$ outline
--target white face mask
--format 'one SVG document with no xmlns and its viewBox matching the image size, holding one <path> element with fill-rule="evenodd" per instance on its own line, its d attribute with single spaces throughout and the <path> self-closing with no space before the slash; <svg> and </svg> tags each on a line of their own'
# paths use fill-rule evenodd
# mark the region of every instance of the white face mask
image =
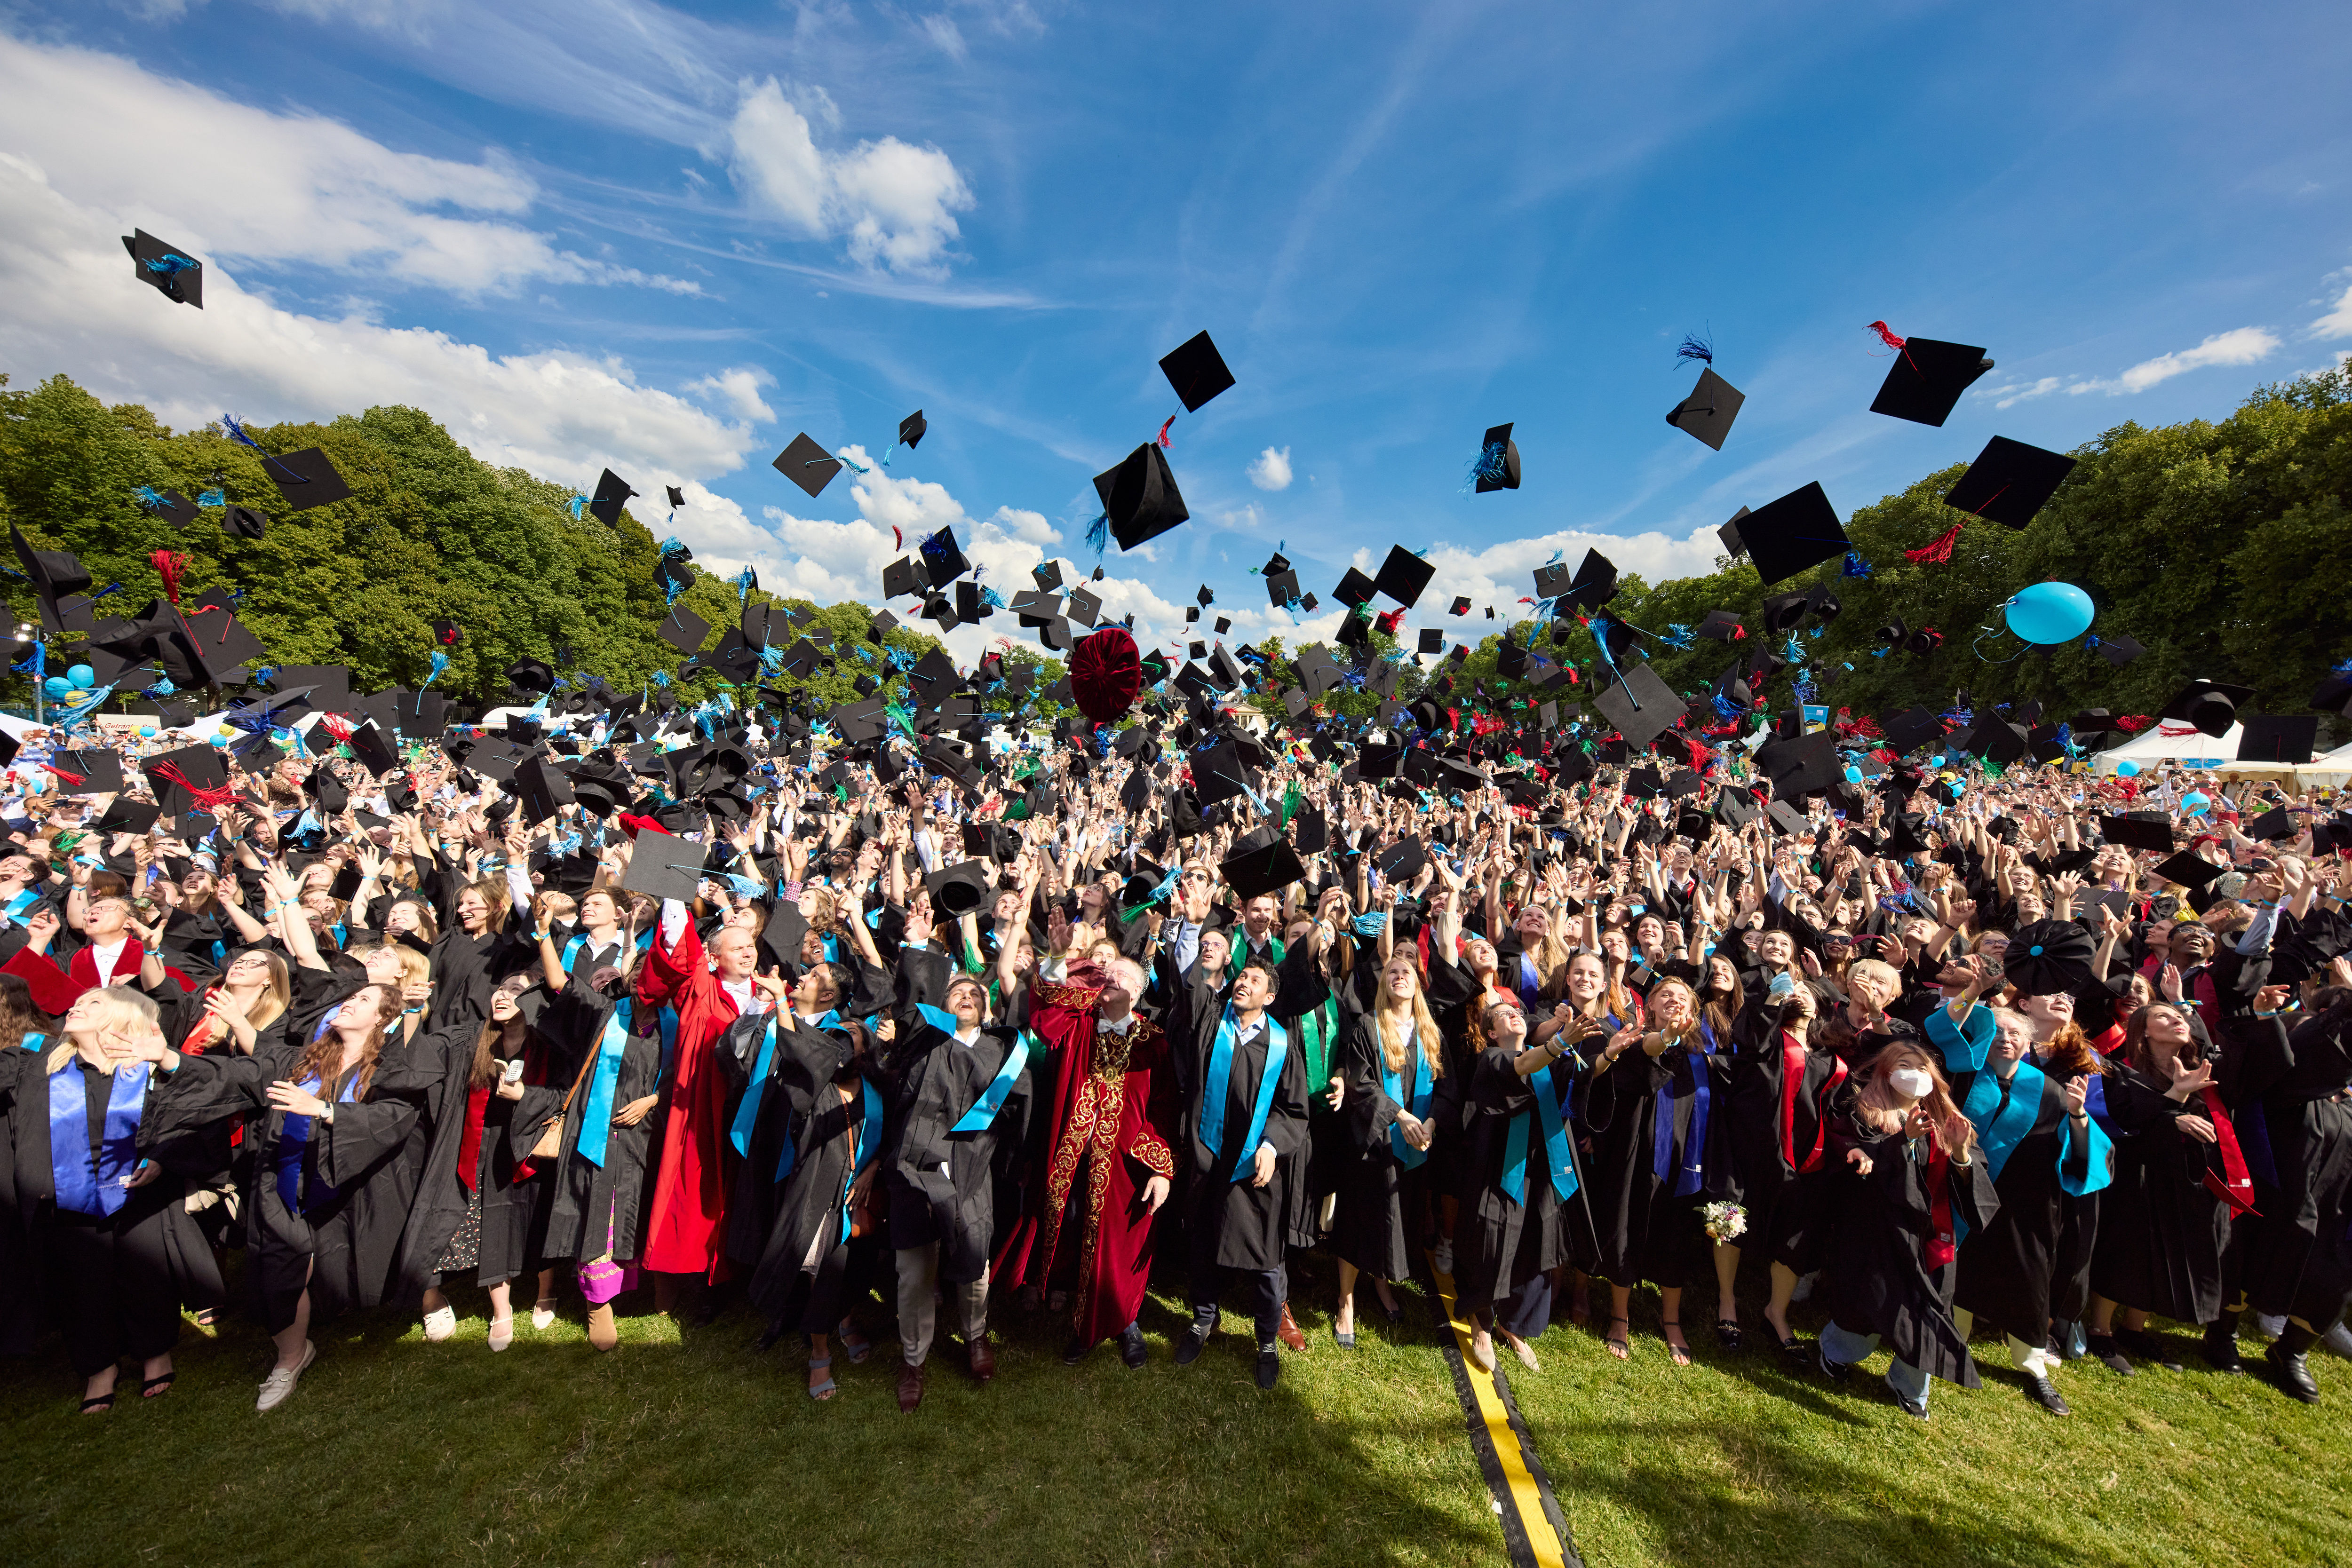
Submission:
<svg viewBox="0 0 2352 1568">
<path fill-rule="evenodd" d="M 1924 1098 L 1931 1092 L 1934 1086 L 1933 1077 L 1925 1070 L 1914 1067 L 1898 1069 L 1890 1073 L 1888 1081 L 1891 1088 L 1899 1093 L 1915 1100 Z"/>
</svg>

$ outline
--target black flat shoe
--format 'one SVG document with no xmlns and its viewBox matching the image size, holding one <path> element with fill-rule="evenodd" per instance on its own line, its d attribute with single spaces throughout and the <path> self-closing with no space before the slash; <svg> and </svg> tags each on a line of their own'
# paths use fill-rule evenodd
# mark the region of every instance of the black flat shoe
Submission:
<svg viewBox="0 0 2352 1568">
<path fill-rule="evenodd" d="M 1255 1375 L 1256 1386 L 1261 1390 L 1271 1390 L 1277 1385 L 1280 1370 L 1280 1360 L 1277 1349 L 1260 1349 L 1256 1358 Z"/>
<path fill-rule="evenodd" d="M 2116 1332 L 2114 1337 L 2122 1349 L 2143 1361 L 2151 1362 L 2169 1372 L 2181 1372 L 2184 1366 L 2166 1338 L 2140 1330 L 2123 1329 Z"/>
<path fill-rule="evenodd" d="M 2308 1368 L 2305 1351 L 2301 1349 L 2288 1350 L 2288 1338 L 2284 1336 L 2270 1346 L 2263 1358 L 2271 1381 L 2290 1396 L 2304 1403 L 2315 1404 L 2319 1402 L 2320 1391 Z M 2316 1336 L 2302 1341 L 2306 1347 Z M 2295 1333 L 2291 1323 L 2288 1332 L 2291 1336 Z"/>
<path fill-rule="evenodd" d="M 1930 1419 L 1927 1405 L 1923 1401 L 1914 1401 L 1889 1385 L 1888 1392 L 1897 1406 L 1906 1416 L 1923 1422 Z"/>
<path fill-rule="evenodd" d="M 1718 1320 L 1715 1329 L 1716 1334 L 1721 1346 L 1727 1350 L 1737 1351 L 1743 1347 L 1743 1333 L 1741 1325 L 1734 1320 Z"/>
<path fill-rule="evenodd" d="M 1139 1369 L 1146 1364 L 1148 1354 L 1144 1338 L 1139 1330 L 1132 1327 L 1122 1333 L 1120 1339 L 1120 1354 L 1125 1365 L 1130 1369 Z"/>
<path fill-rule="evenodd" d="M 1825 1349 L 1816 1346 L 1816 1356 L 1819 1368 L 1825 1379 L 1834 1384 L 1843 1384 L 1847 1381 L 1851 1364 L 1836 1362 L 1831 1358 Z"/>
<path fill-rule="evenodd" d="M 1089 1355 L 1092 1346 L 1082 1339 L 1074 1337 L 1066 1347 L 1061 1358 L 1064 1364 L 1073 1366 L 1079 1364 Z"/>
<path fill-rule="evenodd" d="M 2025 1391 L 2028 1396 L 2053 1416 L 2071 1416 L 2071 1408 L 2048 1377 L 2029 1376 L 2026 1381 Z"/>
<path fill-rule="evenodd" d="M 2115 1334 L 2092 1333 L 2085 1336 L 2088 1354 L 2119 1375 L 2126 1376 L 2134 1375 L 2137 1370 L 2123 1353 Z"/>
<path fill-rule="evenodd" d="M 1174 1351 L 1173 1357 L 1175 1364 L 1181 1366 L 1192 1364 L 1199 1359 L 1205 1348 L 1208 1333 L 1197 1328 L 1189 1329 L 1181 1338 Z"/>
</svg>

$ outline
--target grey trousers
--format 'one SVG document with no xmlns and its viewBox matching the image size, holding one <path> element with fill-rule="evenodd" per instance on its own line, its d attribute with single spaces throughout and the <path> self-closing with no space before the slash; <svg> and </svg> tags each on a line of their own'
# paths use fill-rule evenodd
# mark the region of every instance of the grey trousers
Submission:
<svg viewBox="0 0 2352 1568">
<path fill-rule="evenodd" d="M 897 1250 L 898 1312 L 904 1361 L 910 1365 L 922 1365 L 933 1343 L 936 1322 L 934 1291 L 938 1283 L 939 1246 L 935 1241 L 921 1247 Z M 986 1332 L 986 1303 L 990 1273 L 985 1268 L 978 1281 L 949 1284 L 945 1291 L 959 1320 L 956 1325 L 968 1340 Z"/>
</svg>

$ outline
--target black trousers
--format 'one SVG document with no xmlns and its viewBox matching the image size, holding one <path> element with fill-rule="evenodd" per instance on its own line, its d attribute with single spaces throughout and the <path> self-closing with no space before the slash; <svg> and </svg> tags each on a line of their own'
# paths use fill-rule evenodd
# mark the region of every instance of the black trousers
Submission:
<svg viewBox="0 0 2352 1568">
<path fill-rule="evenodd" d="M 1491 1309 L 1494 1325 L 1525 1341 L 1540 1337 L 1548 1329 L 1553 1292 L 1549 1271 L 1539 1270 Z"/>
<path fill-rule="evenodd" d="M 142 1360 L 165 1354 L 174 1346 L 180 1327 L 178 1291 L 166 1246 L 164 1216 L 158 1207 L 136 1202 L 102 1221 L 69 1212 L 52 1213 L 44 1228 L 47 1260 L 66 1307 L 65 1339 L 75 1374 L 87 1378 L 131 1355 Z"/>
<path fill-rule="evenodd" d="M 1261 1349 L 1275 1345 L 1287 1291 L 1286 1266 L 1266 1270 L 1229 1270 L 1216 1261 L 1216 1239 L 1213 1235 L 1202 1238 L 1196 1231 L 1191 1255 L 1191 1291 L 1195 1326 L 1205 1332 L 1218 1318 L 1218 1294 L 1228 1271 L 1248 1284 L 1251 1291 L 1257 1344 Z"/>
</svg>

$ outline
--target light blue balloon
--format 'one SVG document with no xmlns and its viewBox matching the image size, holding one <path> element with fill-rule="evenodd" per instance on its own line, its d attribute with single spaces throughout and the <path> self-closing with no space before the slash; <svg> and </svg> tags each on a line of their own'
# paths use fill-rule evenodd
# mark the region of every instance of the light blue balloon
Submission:
<svg viewBox="0 0 2352 1568">
<path fill-rule="evenodd" d="M 2183 797 L 2182 805 L 2184 811 L 2191 815 L 2202 815 L 2210 804 L 2210 797 L 2200 791 L 2192 791 Z"/>
<path fill-rule="evenodd" d="M 86 664 L 77 664 L 68 668 L 67 678 L 74 688 L 84 690 L 91 689 L 96 684 L 93 668 Z"/>
<path fill-rule="evenodd" d="M 225 735 L 216 734 L 211 739 L 211 744 L 216 747 L 226 748 L 230 744 L 230 737 Z"/>
<path fill-rule="evenodd" d="M 75 690 L 71 682 L 64 675 L 51 675 L 44 681 L 44 689 L 52 700 L 64 700 L 70 697 Z"/>
<path fill-rule="evenodd" d="M 1863 782 L 1864 775 L 1858 767 L 1849 766 L 1845 770 L 1845 778 L 1849 783 L 1858 783 Z"/>
<path fill-rule="evenodd" d="M 1941 754 L 1937 754 L 1929 758 L 1928 767 L 1940 768 L 1946 765 L 1946 758 Z"/>
<path fill-rule="evenodd" d="M 158 733 L 156 727 L 152 724 L 140 727 L 138 733 L 142 738 L 153 738 Z"/>
<path fill-rule="evenodd" d="M 2037 644 L 2055 644 L 2069 642 L 2084 634 L 2095 618 L 2095 605 L 2086 592 L 2071 583 L 2050 581 L 2032 585 L 2015 595 L 2004 607 L 2008 627 L 2024 641 Z"/>
<path fill-rule="evenodd" d="M 2123 760 L 2117 763 L 2116 770 L 2119 777 L 2136 777 L 2141 770 L 2136 761 Z"/>
</svg>

